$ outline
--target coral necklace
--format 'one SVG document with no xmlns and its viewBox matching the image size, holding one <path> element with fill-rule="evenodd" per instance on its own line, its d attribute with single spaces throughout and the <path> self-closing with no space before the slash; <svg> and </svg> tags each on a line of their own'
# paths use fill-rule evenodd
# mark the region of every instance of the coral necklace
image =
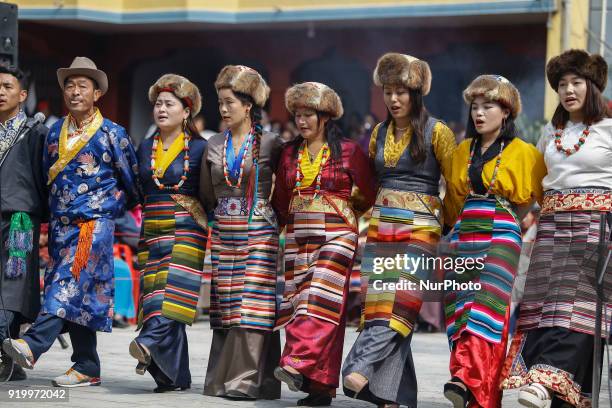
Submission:
<svg viewBox="0 0 612 408">
<path fill-rule="evenodd" d="M 181 177 L 179 182 L 173 186 L 166 186 L 159 181 L 158 172 L 155 159 L 158 146 L 161 142 L 161 138 L 159 132 L 154 136 L 151 157 L 151 165 L 150 169 L 152 172 L 152 178 L 159 190 L 171 190 L 178 191 L 187 179 L 187 175 L 189 171 L 189 143 L 191 138 L 186 132 L 184 135 L 184 144 L 183 151 L 185 152 L 184 157 L 183 173 Z"/>
<path fill-rule="evenodd" d="M 305 139 L 303 143 L 302 143 L 298 152 L 296 175 L 296 181 L 294 191 L 297 190 L 299 196 L 302 186 L 302 182 L 304 178 L 304 175 L 302 171 L 302 162 L 305 150 L 307 147 L 307 143 Z M 329 157 L 329 147 L 327 143 L 324 143 L 322 147 L 322 156 L 321 161 L 316 178 L 315 192 L 313 198 L 316 198 L 320 192 L 321 188 L 321 181 L 322 171 Z"/>
<path fill-rule="evenodd" d="M 564 128 L 562 127 L 557 128 L 555 134 L 555 143 L 556 147 L 559 152 L 563 152 L 567 157 L 577 152 L 582 146 L 585 142 L 589 134 L 589 126 L 586 126 L 582 133 L 582 135 L 579 139 L 578 143 L 574 144 L 573 148 L 564 148 L 562 145 L 561 140 Z"/>
<path fill-rule="evenodd" d="M 231 132 L 228 128 L 225 133 L 225 138 L 223 151 L 222 156 L 222 161 L 224 177 L 227 185 L 230 187 L 239 189 L 241 187 L 246 159 L 251 144 L 253 139 L 253 128 L 251 128 L 245 142 L 246 143 L 243 156 L 241 160 L 240 170 L 236 185 L 233 185 L 229 177 L 229 170 L 227 162 L 227 147 L 229 138 L 232 137 Z"/>
<path fill-rule="evenodd" d="M 478 197 L 485 198 L 491 195 L 493 189 L 496 181 L 497 175 L 500 165 L 502 152 L 504 148 L 504 141 L 502 141 L 499 152 L 497 156 L 495 166 L 490 184 L 485 195 L 478 194 L 474 192 L 470 177 L 469 172 L 473 159 L 475 148 L 477 143 L 475 141 L 473 144 L 467 166 L 467 177 L 468 181 L 469 193 L 472 196 Z"/>
</svg>

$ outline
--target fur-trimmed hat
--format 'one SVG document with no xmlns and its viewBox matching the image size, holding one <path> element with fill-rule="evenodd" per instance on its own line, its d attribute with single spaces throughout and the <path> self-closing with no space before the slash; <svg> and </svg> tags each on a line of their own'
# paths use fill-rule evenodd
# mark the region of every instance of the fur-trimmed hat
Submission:
<svg viewBox="0 0 612 408">
<path fill-rule="evenodd" d="M 420 90 L 424 96 L 430 92 L 432 76 L 430 68 L 427 62 L 418 59 L 409 55 L 396 53 L 388 53 L 380 57 L 373 74 L 373 81 L 377 86 L 390 85 L 402 85 L 414 90 Z"/>
<path fill-rule="evenodd" d="M 333 120 L 338 120 L 344 113 L 341 100 L 337 93 L 331 88 L 324 84 L 316 82 L 305 82 L 294 85 L 286 90 L 285 97 L 285 104 L 288 111 L 294 116 L 297 108 L 302 107 L 329 114 Z"/>
<path fill-rule="evenodd" d="M 571 72 L 590 80 L 603 92 L 607 83 L 607 75 L 608 67 L 606 62 L 603 57 L 597 54 L 590 54 L 584 50 L 576 49 L 571 49 L 553 58 L 547 63 L 546 70 L 547 78 L 552 88 L 557 91 L 559 82 L 562 76 Z"/>
<path fill-rule="evenodd" d="M 162 92 L 170 92 L 183 101 L 190 109 L 190 113 L 191 117 L 195 117 L 200 112 L 202 104 L 202 98 L 198 87 L 186 78 L 176 74 L 164 74 L 150 87 L 148 95 L 151 103 L 155 103 L 159 94 Z"/>
<path fill-rule="evenodd" d="M 463 91 L 463 97 L 467 104 L 471 104 L 476 97 L 482 96 L 488 99 L 499 103 L 511 111 L 511 117 L 516 118 L 521 111 L 522 107 L 521 103 L 520 94 L 516 87 L 510 81 L 504 77 L 499 75 L 480 75 L 472 81 L 470 85 Z"/>
<path fill-rule="evenodd" d="M 235 92 L 243 93 L 252 97 L 255 104 L 260 107 L 264 106 L 270 94 L 270 89 L 262 76 L 255 70 L 249 67 L 241 65 L 226 65 L 220 72 L 215 82 L 215 87 L 218 93 L 221 88 L 228 88 Z"/>
</svg>

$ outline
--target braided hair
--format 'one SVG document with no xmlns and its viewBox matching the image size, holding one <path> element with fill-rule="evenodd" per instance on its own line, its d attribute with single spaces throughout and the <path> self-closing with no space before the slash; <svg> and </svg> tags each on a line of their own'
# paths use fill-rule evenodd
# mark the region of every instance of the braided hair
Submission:
<svg viewBox="0 0 612 408">
<path fill-rule="evenodd" d="M 253 167 L 250 173 L 247 189 L 245 196 L 249 204 L 249 223 L 252 218 L 253 212 L 258 199 L 259 169 L 259 159 L 263 128 L 261 124 L 262 114 L 262 108 L 254 103 L 253 98 L 249 95 L 238 92 L 233 92 L 237 99 L 239 99 L 243 105 L 251 104 L 250 114 L 250 118 L 253 130 L 254 130 L 252 146 L 252 155 Z"/>
</svg>

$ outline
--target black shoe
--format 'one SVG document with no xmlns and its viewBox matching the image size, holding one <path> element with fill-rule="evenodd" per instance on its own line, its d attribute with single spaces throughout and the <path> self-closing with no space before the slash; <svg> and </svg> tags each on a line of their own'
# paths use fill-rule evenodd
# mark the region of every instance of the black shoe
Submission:
<svg viewBox="0 0 612 408">
<path fill-rule="evenodd" d="M 231 400 L 238 401 L 249 401 L 256 400 L 256 398 L 242 392 L 234 390 L 228 390 L 224 396 L 223 397 Z"/>
<path fill-rule="evenodd" d="M 462 382 L 458 379 L 453 378 L 451 382 L 447 382 L 444 386 L 444 395 L 448 400 L 452 402 L 454 408 L 465 408 L 467 404 L 471 398 L 471 394 L 466 385 L 465 389 L 459 385 L 458 385 L 453 382 Z"/>
<path fill-rule="evenodd" d="M 155 393 L 161 393 L 177 391 L 183 391 L 190 388 L 188 387 L 168 386 L 165 385 L 161 385 L 159 386 L 152 391 Z"/>
<path fill-rule="evenodd" d="M 301 390 L 304 382 L 304 377 L 300 374 L 294 374 L 288 371 L 281 367 L 276 367 L 274 371 L 274 377 L 278 380 L 287 384 L 290 390 L 296 392 Z"/>
<path fill-rule="evenodd" d="M 297 406 L 308 407 L 315 407 L 330 406 L 332 401 L 332 397 L 328 395 L 314 394 L 310 394 L 305 398 L 301 399 L 297 401 Z"/>
<path fill-rule="evenodd" d="M 12 374 L 14 370 L 14 368 L 19 366 L 13 363 L 13 359 L 7 355 L 3 353 L 0 358 L 0 383 L 3 382 L 9 381 L 10 378 L 12 378 Z"/>
<path fill-rule="evenodd" d="M 9 381 L 22 381 L 27 379 L 27 377 L 26 373 L 23 368 L 17 365 L 14 365 L 13 370 L 13 372 Z"/>
</svg>

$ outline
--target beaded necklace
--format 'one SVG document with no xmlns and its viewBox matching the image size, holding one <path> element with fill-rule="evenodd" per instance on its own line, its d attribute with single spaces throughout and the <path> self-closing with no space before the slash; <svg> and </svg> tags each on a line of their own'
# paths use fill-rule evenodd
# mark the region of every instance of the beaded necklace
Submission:
<svg viewBox="0 0 612 408">
<path fill-rule="evenodd" d="M 246 159 L 251 144 L 253 139 L 253 130 L 252 127 L 247 136 L 246 143 L 243 156 L 241 161 L 240 168 L 239 176 L 236 185 L 233 185 L 229 177 L 229 170 L 227 162 L 227 149 L 228 141 L 231 136 L 231 132 L 228 128 L 225 133 L 225 138 L 223 151 L 222 158 L 223 171 L 225 180 L 227 185 L 232 188 L 240 189 L 243 176 Z"/>
<path fill-rule="evenodd" d="M 582 135 L 579 139 L 578 143 L 574 144 L 573 148 L 564 148 L 562 145 L 561 140 L 564 129 L 565 128 L 561 126 L 556 129 L 555 136 L 555 144 L 558 151 L 564 153 L 567 157 L 577 152 L 582 146 L 585 142 L 589 134 L 589 125 L 583 130 Z"/>
<path fill-rule="evenodd" d="M 302 143 L 298 152 L 296 175 L 296 181 L 294 191 L 297 190 L 300 196 L 301 183 L 304 178 L 304 175 L 301 168 L 301 165 L 304 153 L 307 148 L 307 143 L 304 139 L 304 142 Z M 329 157 L 329 147 L 327 143 L 324 143 L 322 147 L 322 157 L 321 161 L 316 178 L 315 179 L 316 181 L 314 197 L 315 199 L 320 192 L 321 188 L 321 183 L 322 171 Z"/>
<path fill-rule="evenodd" d="M 504 148 L 504 141 L 502 141 L 499 152 L 497 156 L 495 166 L 490 184 L 485 195 L 478 194 L 474 192 L 473 188 L 469 174 L 469 170 L 472 163 L 476 145 L 478 143 L 474 142 L 473 144 L 467 166 L 467 175 L 469 191 L 469 194 L 476 197 L 486 198 L 490 195 L 494 187 L 497 175 L 500 165 L 502 152 Z"/>
<path fill-rule="evenodd" d="M 184 159 L 183 173 L 179 182 L 173 186 L 165 186 L 164 184 L 160 183 L 158 174 L 159 170 L 156 165 L 155 157 L 159 143 L 161 143 L 161 138 L 159 132 L 154 136 L 151 157 L 151 164 L 152 178 L 159 190 L 171 190 L 178 191 L 187 179 L 187 175 L 189 171 L 189 148 L 190 136 L 185 132 L 184 139 L 184 146 L 183 151 L 185 152 Z"/>
</svg>

